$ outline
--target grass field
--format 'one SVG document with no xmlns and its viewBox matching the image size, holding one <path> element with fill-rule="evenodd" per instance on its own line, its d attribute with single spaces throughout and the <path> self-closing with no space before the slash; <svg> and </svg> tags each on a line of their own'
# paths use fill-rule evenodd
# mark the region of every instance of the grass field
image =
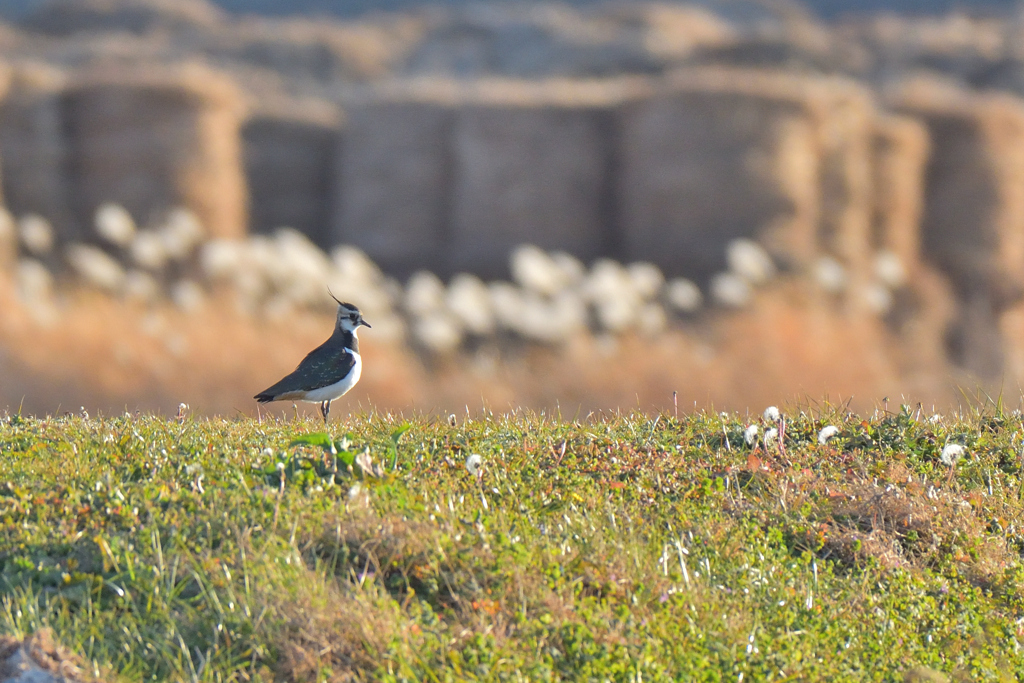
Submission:
<svg viewBox="0 0 1024 683">
<path fill-rule="evenodd" d="M 23 635 L 48 626 L 104 680 L 624 680 L 1017 680 L 1024 675 L 1024 503 L 1024 417 L 990 404 L 965 416 L 940 418 L 906 407 L 859 417 L 829 405 L 786 409 L 781 437 L 764 445 L 764 420 L 716 413 L 594 416 L 572 419 L 532 414 L 410 421 L 372 413 L 333 424 L 334 445 L 315 421 L 169 419 L 151 416 L 27 418 L 11 414 L 0 421 L 0 633 Z M 748 446 L 743 430 L 757 424 L 759 441 Z M 830 424 L 840 431 L 823 445 L 818 433 Z M 965 447 L 958 461 L 951 461 L 951 442 Z"/>
</svg>

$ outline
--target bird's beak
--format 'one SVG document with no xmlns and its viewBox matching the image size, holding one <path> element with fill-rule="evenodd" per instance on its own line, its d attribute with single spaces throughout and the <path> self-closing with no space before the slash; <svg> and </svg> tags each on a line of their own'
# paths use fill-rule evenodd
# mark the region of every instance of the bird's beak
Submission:
<svg viewBox="0 0 1024 683">
<path fill-rule="evenodd" d="M 372 329 L 371 325 L 362 318 L 360 318 L 359 321 L 359 325 Z"/>
</svg>

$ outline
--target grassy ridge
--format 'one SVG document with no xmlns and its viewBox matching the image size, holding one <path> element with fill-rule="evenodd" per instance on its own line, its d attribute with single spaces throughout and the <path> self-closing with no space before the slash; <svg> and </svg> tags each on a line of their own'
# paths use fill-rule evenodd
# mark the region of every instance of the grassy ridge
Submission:
<svg viewBox="0 0 1024 683">
<path fill-rule="evenodd" d="M 629 415 L 575 422 L 530 415 L 406 423 L 381 415 L 355 417 L 334 429 L 349 435 L 332 446 L 314 422 L 169 420 L 150 416 L 38 419 L 10 416 L 0 424 L 0 633 L 24 634 L 51 625 L 62 642 L 93 663 L 102 676 L 138 680 L 739 680 L 901 680 L 905 675 L 966 680 L 1011 680 L 1024 676 L 1021 618 L 1024 614 L 1022 417 L 993 408 L 963 418 L 931 419 L 909 409 L 863 418 L 829 407 L 788 413 L 782 443 L 746 445 L 743 430 L 754 421 L 709 412 L 684 417 Z M 966 446 L 953 468 L 940 460 L 948 442 Z M 839 434 L 820 445 L 818 432 L 830 424 Z M 480 469 L 465 466 L 471 454 L 479 455 Z"/>
</svg>

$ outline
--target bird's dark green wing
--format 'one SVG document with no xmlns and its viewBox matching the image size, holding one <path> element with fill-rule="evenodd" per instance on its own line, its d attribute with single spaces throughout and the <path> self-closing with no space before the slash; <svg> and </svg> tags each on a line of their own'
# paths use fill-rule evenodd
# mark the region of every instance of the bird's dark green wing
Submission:
<svg viewBox="0 0 1024 683">
<path fill-rule="evenodd" d="M 254 397 L 261 402 L 273 401 L 282 398 L 289 398 L 289 394 L 310 391 L 332 385 L 344 379 L 354 368 L 356 361 L 356 356 L 332 338 L 308 354 L 293 372 L 283 378 L 278 382 Z"/>
</svg>

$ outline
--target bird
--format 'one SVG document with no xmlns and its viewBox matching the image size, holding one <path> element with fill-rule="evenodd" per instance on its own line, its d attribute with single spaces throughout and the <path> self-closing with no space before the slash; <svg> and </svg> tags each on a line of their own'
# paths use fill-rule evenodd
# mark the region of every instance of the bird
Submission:
<svg viewBox="0 0 1024 683">
<path fill-rule="evenodd" d="M 331 402 L 347 393 L 360 379 L 362 366 L 358 344 L 357 329 L 362 326 L 371 328 L 355 305 L 342 302 L 330 294 L 339 305 L 335 328 L 329 339 L 308 354 L 292 372 L 270 387 L 254 396 L 255 400 L 260 403 L 282 400 L 287 400 L 319 403 L 325 426 L 327 425 Z"/>
</svg>

